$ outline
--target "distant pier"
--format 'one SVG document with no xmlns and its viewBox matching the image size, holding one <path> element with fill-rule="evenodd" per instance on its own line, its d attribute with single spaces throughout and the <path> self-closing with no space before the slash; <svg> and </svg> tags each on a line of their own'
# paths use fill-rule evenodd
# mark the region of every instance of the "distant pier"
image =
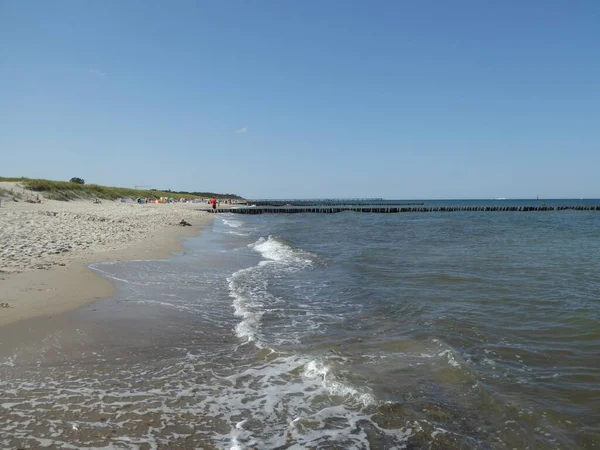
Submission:
<svg viewBox="0 0 600 450">
<path fill-rule="evenodd" d="M 269 206 L 217 208 L 216 213 L 251 214 L 279 213 L 283 214 L 300 213 L 313 213 L 328 214 L 339 213 L 349 211 L 365 213 L 405 213 L 448 212 L 525 212 L 558 211 L 574 210 L 575 211 L 600 211 L 600 206 L 585 205 L 565 206 L 399 206 L 363 205 L 359 206 L 353 205 L 346 205 L 342 206 Z"/>
</svg>

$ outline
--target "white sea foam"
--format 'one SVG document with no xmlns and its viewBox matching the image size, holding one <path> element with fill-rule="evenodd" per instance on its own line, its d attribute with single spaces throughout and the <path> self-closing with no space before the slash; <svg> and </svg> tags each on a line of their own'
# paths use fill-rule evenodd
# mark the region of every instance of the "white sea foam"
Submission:
<svg viewBox="0 0 600 450">
<path fill-rule="evenodd" d="M 35 372 L 26 380 L 11 378 L 0 379 L 0 389 L 7 395 L 0 408 L 12 433 L 5 446 L 9 448 L 35 439 L 35 447 L 42 445 L 38 439 L 43 436 L 43 445 L 58 447 L 67 442 L 74 447 L 95 448 L 95 435 L 111 435 L 112 441 L 134 448 L 138 446 L 183 448 L 192 443 L 197 447 L 205 447 L 197 441 L 202 438 L 207 447 L 235 449 L 264 448 L 307 448 L 337 445 L 346 448 L 369 448 L 368 428 L 400 448 L 410 434 L 410 429 L 381 429 L 371 416 L 377 412 L 377 403 L 370 394 L 352 386 L 335 372 L 325 359 L 311 360 L 304 356 L 261 352 L 244 362 L 247 352 L 243 351 L 238 355 L 196 353 L 182 349 L 177 358 L 166 358 L 158 365 L 126 365 L 119 368 L 99 364 L 93 368 L 72 366 L 67 374 L 60 367 L 55 371 Z M 147 432 L 131 425 L 141 420 L 153 423 Z M 72 410 L 78 410 L 77 419 L 67 418 Z M 191 425 L 190 416 L 196 418 Z"/>
<path fill-rule="evenodd" d="M 12 356 L 5 359 L 0 365 L 3 365 L 12 367 L 15 365 L 16 355 L 12 355 Z"/>
<path fill-rule="evenodd" d="M 242 222 L 238 221 L 234 219 L 230 218 L 221 217 L 222 222 L 230 227 L 234 228 L 238 228 L 242 226 Z"/>
<path fill-rule="evenodd" d="M 259 347 L 263 346 L 259 339 L 260 335 L 261 318 L 264 313 L 263 306 L 263 300 L 267 293 L 264 287 L 264 281 L 259 279 L 257 272 L 257 266 L 239 270 L 229 278 L 229 293 L 233 300 L 234 314 L 242 319 L 235 327 L 236 335 L 244 342 L 252 342 Z"/>
<path fill-rule="evenodd" d="M 107 278 L 125 283 L 130 284 L 132 283 L 132 281 L 119 277 L 116 276 L 100 268 L 102 264 L 103 265 L 113 264 L 115 263 L 110 262 L 109 263 L 95 264 L 90 265 L 90 268 L 95 271 L 100 273 L 101 274 L 106 278 Z"/>
<path fill-rule="evenodd" d="M 248 233 L 239 232 L 237 231 L 230 230 L 225 233 L 228 234 L 239 236 L 248 236 Z"/>
<path fill-rule="evenodd" d="M 223 414 L 223 408 L 230 412 L 224 415 L 243 418 L 231 422 L 231 431 L 224 439 L 229 442 L 229 449 L 258 448 L 271 448 L 293 444 L 299 448 L 317 446 L 323 442 L 336 442 L 348 448 L 364 448 L 370 446 L 367 436 L 359 423 L 366 420 L 373 427 L 379 429 L 362 409 L 376 407 L 377 403 L 372 394 L 352 386 L 336 375 L 324 359 L 313 360 L 297 355 L 279 356 L 263 365 L 250 367 L 227 377 L 228 382 L 237 388 L 221 396 L 221 403 L 212 406 L 214 414 Z M 240 340 L 267 349 L 271 341 L 266 341 L 262 329 L 262 322 L 267 312 L 276 312 L 279 299 L 269 292 L 268 277 L 309 268 L 313 263 L 314 255 L 291 246 L 282 240 L 270 236 L 248 245 L 264 258 L 258 265 L 237 271 L 228 280 L 235 315 L 241 318 L 234 331 Z M 277 431 L 275 425 L 285 410 L 284 416 L 293 417 L 286 429 Z M 404 442 L 408 434 L 402 432 L 393 435 L 396 442 Z M 240 391 L 241 386 L 251 388 L 251 392 Z M 294 318 L 290 316 L 290 326 L 295 326 Z M 310 305 L 302 302 L 301 307 L 308 309 Z M 256 423 L 262 423 L 260 430 L 256 430 Z M 317 328 L 318 324 L 310 322 L 312 328 Z M 347 424 L 338 429 L 340 421 Z M 339 423 L 332 430 L 331 423 Z M 391 430 L 380 430 L 384 435 Z M 293 339 L 287 335 L 287 342 Z"/>
<path fill-rule="evenodd" d="M 309 253 L 299 249 L 295 249 L 286 243 L 276 238 L 269 236 L 267 239 L 261 238 L 257 241 L 249 246 L 253 248 L 268 260 L 287 264 L 301 268 L 309 266 L 312 264 Z"/>
<path fill-rule="evenodd" d="M 446 357 L 449 365 L 456 368 L 460 368 L 460 364 L 455 360 L 453 352 L 449 349 L 445 349 L 437 355 L 441 357 Z"/>
<path fill-rule="evenodd" d="M 262 238 L 248 246 L 261 254 L 265 259 L 260 261 L 258 265 L 237 271 L 228 279 L 230 296 L 233 300 L 234 314 L 242 319 L 235 327 L 235 334 L 244 342 L 251 342 L 261 348 L 267 345 L 262 339 L 261 327 L 263 315 L 279 301 L 268 290 L 267 278 L 272 271 L 282 270 L 287 271 L 301 270 L 312 264 L 311 255 L 301 250 L 293 248 L 284 242 L 270 236 L 266 239 Z"/>
<path fill-rule="evenodd" d="M 446 359 L 447 363 L 451 366 L 455 368 L 460 368 L 461 364 L 457 360 L 455 351 L 446 344 L 441 341 L 442 340 L 436 339 L 432 339 L 431 341 L 436 344 L 440 351 L 434 355 L 433 354 L 427 355 L 421 355 L 424 357 L 441 357 Z"/>
<path fill-rule="evenodd" d="M 273 448 L 294 443 L 299 449 L 325 441 L 329 443 L 338 442 L 347 444 L 347 448 L 364 448 L 369 446 L 366 434 L 358 423 L 367 421 L 371 426 L 378 428 L 371 420 L 370 415 L 364 408 L 376 406 L 376 402 L 371 396 L 345 384 L 334 376 L 326 364 L 320 361 L 310 361 L 303 357 L 280 355 L 266 364 L 249 367 L 241 372 L 226 378 L 236 387 L 229 391 L 224 402 L 217 406 L 219 413 L 230 417 L 232 411 L 238 411 L 233 417 L 243 416 L 245 420 L 231 421 L 231 430 L 228 438 L 231 449 L 255 448 Z M 281 429 L 281 416 L 292 418 L 285 429 Z M 401 443 L 408 435 L 393 435 Z M 399 430 L 385 430 L 391 435 Z M 253 424 L 260 423 L 261 427 L 257 429 Z M 331 423 L 337 423 L 332 430 Z M 300 371 L 301 377 L 295 375 Z"/>
<path fill-rule="evenodd" d="M 340 381 L 331 373 L 331 369 L 321 361 L 314 360 L 309 362 L 305 365 L 304 376 L 310 379 L 320 379 L 324 388 L 333 396 L 341 396 L 343 397 L 350 396 L 361 402 L 364 406 L 375 405 L 376 403 L 375 399 L 370 394 L 361 392 L 354 388 Z"/>
</svg>

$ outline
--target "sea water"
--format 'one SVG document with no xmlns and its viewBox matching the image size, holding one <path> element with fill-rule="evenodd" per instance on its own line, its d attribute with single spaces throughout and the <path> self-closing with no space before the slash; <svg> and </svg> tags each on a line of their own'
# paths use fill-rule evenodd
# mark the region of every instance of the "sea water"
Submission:
<svg viewBox="0 0 600 450">
<path fill-rule="evenodd" d="M 94 269 L 117 284 L 118 295 L 68 314 L 63 326 L 37 342 L 17 347 L 0 367 L 0 445 L 4 448 L 217 448 L 548 449 L 599 448 L 600 439 L 600 213 L 580 211 L 537 212 L 366 214 L 219 215 L 203 235 L 186 241 L 186 252 L 170 260 L 97 264 Z"/>
</svg>

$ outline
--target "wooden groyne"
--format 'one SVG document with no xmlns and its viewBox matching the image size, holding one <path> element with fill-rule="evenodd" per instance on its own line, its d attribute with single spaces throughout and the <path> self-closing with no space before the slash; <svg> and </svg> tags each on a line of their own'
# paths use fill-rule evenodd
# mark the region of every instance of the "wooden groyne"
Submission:
<svg viewBox="0 0 600 450">
<path fill-rule="evenodd" d="M 505 211 L 524 212 L 561 211 L 569 210 L 580 211 L 600 211 L 600 206 L 581 206 L 583 205 L 575 206 L 420 206 L 416 207 L 386 206 L 368 205 L 356 206 L 349 205 L 345 206 L 306 207 L 302 206 L 266 207 L 249 207 L 217 208 L 216 213 L 252 214 L 277 213 L 291 214 L 289 213 L 317 213 L 326 214 L 339 213 L 349 211 L 367 213 L 395 213 L 440 212 L 501 212 Z"/>
<path fill-rule="evenodd" d="M 374 206 L 387 206 L 391 207 L 398 206 L 423 206 L 424 202 L 396 202 L 384 201 L 381 199 L 367 202 L 361 201 L 322 200 L 317 201 L 303 200 L 280 201 L 268 200 L 249 201 L 248 204 L 252 204 L 258 207 L 288 207 L 292 206 L 309 207 L 342 207 L 354 206 L 359 207 L 367 205 L 371 207 Z"/>
</svg>

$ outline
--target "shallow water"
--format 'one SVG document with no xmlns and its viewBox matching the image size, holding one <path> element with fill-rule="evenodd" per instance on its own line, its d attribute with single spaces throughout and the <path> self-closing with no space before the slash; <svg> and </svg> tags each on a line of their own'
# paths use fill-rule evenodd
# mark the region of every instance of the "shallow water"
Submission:
<svg viewBox="0 0 600 450">
<path fill-rule="evenodd" d="M 0 442 L 2 447 L 101 448 L 111 443 L 114 448 L 342 448 L 513 449 L 598 448 L 600 444 L 600 213 L 566 211 L 547 213 L 474 213 L 391 215 L 372 214 L 220 216 L 204 235 L 187 241 L 185 254 L 170 260 L 96 265 L 96 270 L 115 281 L 120 294 L 70 314 L 49 335 L 16 348 L 0 367 Z"/>
</svg>

